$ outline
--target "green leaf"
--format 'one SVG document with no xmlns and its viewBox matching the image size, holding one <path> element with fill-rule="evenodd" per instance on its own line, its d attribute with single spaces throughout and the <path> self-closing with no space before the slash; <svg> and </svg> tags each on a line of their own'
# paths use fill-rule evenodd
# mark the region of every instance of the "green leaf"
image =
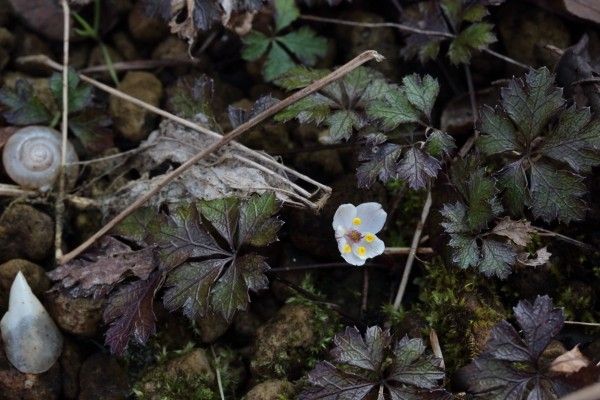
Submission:
<svg viewBox="0 0 600 400">
<path fill-rule="evenodd" d="M 493 25 L 488 23 L 475 23 L 462 30 L 458 35 L 451 43 L 448 52 L 448 56 L 453 64 L 468 64 L 470 61 L 472 51 L 484 49 L 492 43 L 496 42 L 496 38 L 493 32 Z"/>
<path fill-rule="evenodd" d="M 80 86 L 80 79 L 76 72 L 71 68 L 69 68 L 68 73 L 67 85 L 68 87 L 68 112 L 73 113 L 80 111 L 91 105 L 93 99 L 92 96 L 92 87 L 86 84 Z M 57 103 L 62 108 L 62 100 L 63 84 L 62 73 L 55 73 L 50 77 L 49 86 L 51 91 Z"/>
<path fill-rule="evenodd" d="M 456 202 L 455 204 L 444 204 L 442 209 L 440 212 L 446 221 L 441 223 L 447 233 L 465 233 L 470 231 L 469 227 L 466 223 L 467 208 L 464 204 L 460 202 Z"/>
<path fill-rule="evenodd" d="M 466 195 L 468 207 L 468 211 L 466 221 L 471 230 L 475 231 L 479 231 L 487 227 L 491 220 L 497 216 L 502 210 L 496 198 L 497 190 L 494 181 L 485 175 L 485 172 L 482 168 L 472 173 L 467 183 L 467 193 Z"/>
<path fill-rule="evenodd" d="M 396 345 L 394 349 L 394 362 L 389 379 L 393 381 L 423 389 L 430 389 L 435 388 L 440 380 L 444 378 L 445 374 L 441 366 L 441 359 L 437 358 L 430 354 L 425 355 L 425 346 L 423 340 L 415 338 L 410 339 L 405 335 Z"/>
<path fill-rule="evenodd" d="M 346 327 L 345 331 L 336 335 L 334 338 L 335 348 L 331 355 L 336 362 L 345 364 L 376 372 L 380 369 L 384 355 L 384 349 L 390 345 L 391 337 L 389 330 L 383 330 L 377 326 L 367 328 L 364 339 L 359 330 L 355 327 Z"/>
<path fill-rule="evenodd" d="M 536 163 L 531 165 L 531 204 L 533 213 L 536 218 L 541 218 L 547 222 L 557 219 L 565 223 L 575 220 L 581 220 L 585 216 L 586 208 L 584 201 L 581 198 L 586 191 L 582 178 L 566 171 L 558 170 L 547 164 L 543 163 Z"/>
<path fill-rule="evenodd" d="M 510 212 L 516 215 L 523 215 L 524 207 L 530 205 L 530 195 L 528 189 L 528 184 L 526 172 L 523 167 L 523 163 L 519 160 L 504 167 L 498 174 L 498 186 L 503 192 L 503 200 Z"/>
<path fill-rule="evenodd" d="M 287 27 L 300 16 L 300 11 L 295 2 L 295 0 L 274 0 L 276 30 L 277 32 Z"/>
<path fill-rule="evenodd" d="M 517 139 L 517 133 L 515 128 L 511 121 L 499 112 L 495 112 L 492 108 L 486 106 L 481 111 L 481 116 L 479 129 L 483 135 L 478 140 L 478 146 L 483 152 L 489 155 L 520 149 L 521 147 Z"/>
<path fill-rule="evenodd" d="M 236 258 L 214 285 L 211 294 L 211 303 L 212 309 L 222 315 L 227 321 L 231 321 L 237 310 L 245 310 L 249 301 L 248 296 L 248 290 L 256 291 L 268 288 L 268 279 L 264 273 L 270 269 L 265 261 L 264 257 L 252 253 Z"/>
<path fill-rule="evenodd" d="M 266 81 L 271 81 L 281 76 L 290 70 L 296 65 L 290 56 L 282 46 L 278 42 L 274 41 L 268 54 L 263 67 L 263 75 Z"/>
<path fill-rule="evenodd" d="M 555 127 L 548 132 L 540 150 L 542 154 L 555 160 L 567 163 L 574 171 L 589 171 L 591 167 L 600 164 L 600 154 L 598 150 L 600 147 L 600 120 L 591 121 L 591 115 L 589 109 L 583 109 L 577 110 L 574 106 L 565 110 L 560 114 L 558 122 Z"/>
<path fill-rule="evenodd" d="M 408 101 L 425 115 L 429 120 L 431 117 L 431 112 L 436 99 L 439 93 L 439 85 L 437 80 L 426 74 L 422 79 L 418 74 L 413 74 L 403 78 L 404 92 Z"/>
<path fill-rule="evenodd" d="M 215 282 L 230 259 L 210 259 L 197 262 L 188 262 L 183 264 L 170 272 L 164 286 L 170 288 L 164 293 L 163 300 L 166 309 L 172 312 L 180 308 L 182 308 L 184 314 L 193 321 L 207 314 L 209 306 L 209 297 L 210 291 Z"/>
<path fill-rule="evenodd" d="M 293 31 L 283 36 L 276 37 L 276 40 L 286 48 L 305 65 L 311 66 L 315 64 L 318 57 L 324 57 L 327 51 L 327 40 L 324 38 L 319 36 L 311 29 L 307 27 L 303 27 L 296 31 Z"/>
<path fill-rule="evenodd" d="M 377 119 L 381 122 L 384 129 L 391 130 L 404 123 L 417 122 L 420 120 L 419 113 L 409 101 L 405 93 L 399 89 L 395 89 L 388 92 L 385 97 L 385 100 L 379 100 L 371 102 L 367 109 L 367 115 L 372 118 Z"/>
<path fill-rule="evenodd" d="M 329 130 L 328 141 L 332 143 L 337 143 L 344 139 L 348 140 L 353 132 L 353 128 L 360 129 L 360 121 L 359 117 L 355 112 L 347 110 L 339 110 L 330 115 L 326 120 Z"/>
<path fill-rule="evenodd" d="M 265 246 L 275 241 L 277 233 L 283 222 L 273 216 L 279 209 L 279 204 L 273 192 L 267 192 L 259 196 L 253 196 L 249 199 L 241 206 L 238 233 L 238 242 L 240 246 L 246 244 L 254 246 Z"/>
<path fill-rule="evenodd" d="M 306 87 L 315 81 L 322 78 L 327 75 L 330 71 L 325 69 L 310 69 L 303 66 L 296 66 L 283 75 L 275 79 L 273 83 L 287 90 L 294 90 Z"/>
<path fill-rule="evenodd" d="M 518 128 L 519 133 L 527 144 L 537 137 L 550 120 L 562 107 L 564 103 L 562 96 L 562 90 L 554 87 L 554 79 L 548 69 L 544 67 L 537 70 L 530 71 L 525 77 L 525 81 L 514 79 L 509 82 L 508 86 L 501 89 L 502 104 L 505 111 Z"/>
<path fill-rule="evenodd" d="M 411 146 L 404 154 L 399 164 L 397 172 L 400 179 L 406 180 L 410 188 L 417 190 L 426 187 L 430 178 L 435 178 L 438 172 L 441 168 L 440 162 L 436 159 L 428 155 L 421 150 Z"/>
<path fill-rule="evenodd" d="M 158 214 L 157 210 L 150 207 L 141 207 L 118 224 L 112 232 L 113 234 L 124 238 L 134 242 L 139 246 L 143 246 L 145 243 L 154 241 L 151 238 L 156 236 L 160 230 L 160 226 L 164 224 L 166 219 L 163 214 Z"/>
<path fill-rule="evenodd" d="M 429 135 L 426 142 L 425 146 L 425 150 L 432 156 L 437 158 L 441 158 L 445 155 L 449 156 L 453 151 L 456 147 L 455 142 L 453 137 L 439 130 L 435 129 Z"/>
<path fill-rule="evenodd" d="M 256 61 L 265 54 L 271 42 L 269 38 L 259 31 L 253 30 L 247 35 L 242 38 L 242 40 L 244 47 L 241 53 L 242 58 L 247 61 Z"/>
<path fill-rule="evenodd" d="M 481 256 L 481 252 L 477 244 L 477 241 L 475 237 L 459 234 L 451 234 L 449 244 L 453 248 L 452 257 L 452 261 L 462 269 L 466 269 L 470 267 L 476 267 L 478 264 Z"/>
<path fill-rule="evenodd" d="M 214 83 L 212 79 L 205 75 L 198 76 L 186 75 L 178 78 L 175 84 L 167 89 L 167 109 L 181 117 L 191 119 L 200 114 L 204 115 L 208 119 L 214 118 L 213 102 L 214 88 Z"/>
<path fill-rule="evenodd" d="M 292 119 L 297 118 L 300 123 L 304 123 L 313 122 L 318 125 L 324 121 L 330 113 L 330 108 L 332 104 L 331 100 L 321 94 L 317 93 L 302 99 L 291 105 L 276 115 L 275 120 L 284 122 Z"/>
<path fill-rule="evenodd" d="M 516 262 L 517 253 L 513 247 L 505 243 L 489 239 L 484 239 L 481 246 L 482 250 L 482 256 L 478 268 L 484 275 L 490 277 L 494 275 L 501 279 L 505 279 L 511 272 L 511 266 Z"/>
<path fill-rule="evenodd" d="M 20 78 L 16 82 L 14 91 L 4 86 L 0 91 L 0 103 L 7 109 L 2 113 L 7 122 L 14 125 L 28 125 L 42 123 L 46 123 L 50 121 L 50 114 L 46 108 L 35 94 L 33 88 L 29 82 Z"/>
<path fill-rule="evenodd" d="M 464 10 L 462 17 L 462 21 L 473 22 L 477 22 L 481 21 L 485 17 L 489 15 L 489 12 L 486 7 L 482 4 L 473 4 Z"/>
<path fill-rule="evenodd" d="M 203 217 L 207 219 L 218 233 L 226 240 L 229 245 L 231 250 L 235 249 L 236 244 L 235 240 L 237 227 L 237 223 L 239 218 L 239 200 L 233 196 L 228 198 L 218 199 L 207 201 L 202 201 L 198 203 L 198 207 Z"/>
</svg>

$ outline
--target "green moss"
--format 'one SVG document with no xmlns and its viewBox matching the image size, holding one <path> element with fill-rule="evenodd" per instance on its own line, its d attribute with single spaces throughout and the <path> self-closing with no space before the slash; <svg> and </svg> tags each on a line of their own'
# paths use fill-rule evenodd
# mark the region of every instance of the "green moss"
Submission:
<svg viewBox="0 0 600 400">
<path fill-rule="evenodd" d="M 141 400 L 220 400 L 219 394 L 212 388 L 210 383 L 203 379 L 196 376 L 185 375 L 179 375 L 175 377 L 165 376 L 158 374 L 152 377 L 152 383 L 148 382 L 141 386 L 136 386 L 133 391 L 136 397 Z"/>
<path fill-rule="evenodd" d="M 411 310 L 426 321 L 429 328 L 435 329 L 439 337 L 447 369 L 452 373 L 469 362 L 471 358 L 481 351 L 488 337 L 490 329 L 499 321 L 504 318 L 503 307 L 493 291 L 493 284 L 490 280 L 486 280 L 477 273 L 452 266 L 447 266 L 438 260 L 426 265 L 424 275 L 416 281 L 421 288 L 418 304 Z"/>
</svg>

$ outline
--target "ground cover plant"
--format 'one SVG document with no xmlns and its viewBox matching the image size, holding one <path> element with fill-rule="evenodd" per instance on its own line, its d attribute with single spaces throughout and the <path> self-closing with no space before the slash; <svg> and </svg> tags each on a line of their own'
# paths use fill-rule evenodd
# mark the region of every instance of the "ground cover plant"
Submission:
<svg viewBox="0 0 600 400">
<path fill-rule="evenodd" d="M 545 2 L 443 0 L 366 2 L 361 0 L 164 0 L 108 1 L 0 0 L 0 144 L 4 169 L 0 180 L 0 313 L 11 316 L 1 324 L 0 397 L 10 399 L 394 399 L 524 399 L 597 398 L 600 369 L 598 178 L 600 159 L 600 11 L 594 2 Z M 44 318 L 28 318 L 34 310 Z"/>
</svg>

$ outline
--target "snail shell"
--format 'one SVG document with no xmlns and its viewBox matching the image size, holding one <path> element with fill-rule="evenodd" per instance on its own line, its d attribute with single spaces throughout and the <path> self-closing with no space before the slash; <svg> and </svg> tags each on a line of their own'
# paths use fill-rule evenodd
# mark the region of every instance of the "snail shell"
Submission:
<svg viewBox="0 0 600 400">
<path fill-rule="evenodd" d="M 9 138 L 4 147 L 2 159 L 5 171 L 11 179 L 23 187 L 33 189 L 47 190 L 51 188 L 59 175 L 61 160 L 61 134 L 56 130 L 42 126 L 30 126 L 18 130 Z M 78 172 L 78 166 L 69 166 L 66 172 L 67 180 L 67 185 L 75 183 Z M 77 155 L 72 145 L 67 143 L 66 163 L 70 163 L 78 161 Z"/>
</svg>

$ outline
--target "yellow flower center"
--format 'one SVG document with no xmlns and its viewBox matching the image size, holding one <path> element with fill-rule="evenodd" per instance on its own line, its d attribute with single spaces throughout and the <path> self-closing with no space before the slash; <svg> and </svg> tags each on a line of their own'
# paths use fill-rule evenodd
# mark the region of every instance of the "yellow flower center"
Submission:
<svg viewBox="0 0 600 400">
<path fill-rule="evenodd" d="M 342 252 L 346 254 L 351 252 L 351 247 L 350 245 L 346 243 L 343 247 Z"/>
<path fill-rule="evenodd" d="M 365 241 L 369 243 L 373 242 L 375 239 L 375 235 L 371 233 L 366 233 L 364 237 Z"/>
<path fill-rule="evenodd" d="M 357 217 L 355 217 L 352 221 L 353 224 L 356 225 L 361 225 L 362 221 L 361 218 Z"/>
<path fill-rule="evenodd" d="M 365 256 L 366 254 L 366 248 L 363 246 L 361 246 L 357 248 L 357 254 L 360 256 Z"/>
</svg>

